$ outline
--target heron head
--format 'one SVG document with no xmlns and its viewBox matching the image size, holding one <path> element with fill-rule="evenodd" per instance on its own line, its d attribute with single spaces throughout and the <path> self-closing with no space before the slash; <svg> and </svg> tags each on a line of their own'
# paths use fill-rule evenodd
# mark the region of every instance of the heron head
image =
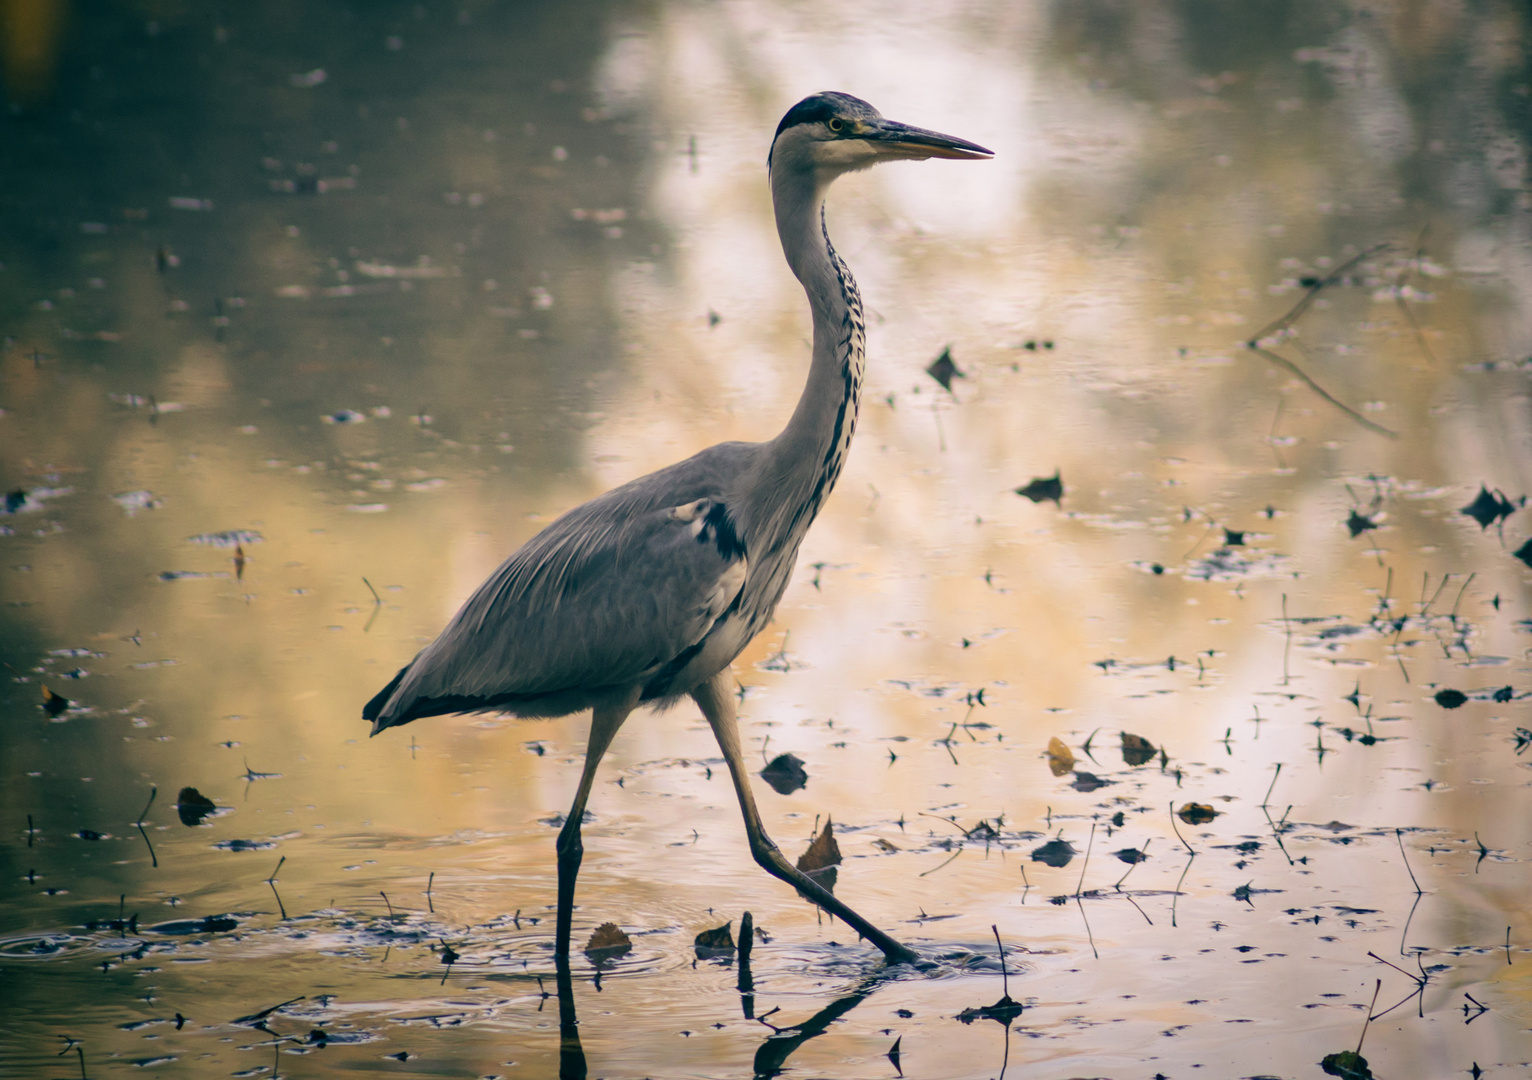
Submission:
<svg viewBox="0 0 1532 1080">
<path fill-rule="evenodd" d="M 770 170 L 787 169 L 814 172 L 827 181 L 842 173 L 864 169 L 882 161 L 939 158 L 981 160 L 994 156 L 990 150 L 966 140 L 888 120 L 866 101 L 840 92 L 823 92 L 807 97 L 792 107 L 780 121 L 767 162 Z"/>
</svg>

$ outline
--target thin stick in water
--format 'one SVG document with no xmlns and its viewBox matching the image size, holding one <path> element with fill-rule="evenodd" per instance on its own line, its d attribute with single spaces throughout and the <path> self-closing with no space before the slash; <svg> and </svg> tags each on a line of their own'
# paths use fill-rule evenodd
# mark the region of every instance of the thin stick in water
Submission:
<svg viewBox="0 0 1532 1080">
<path fill-rule="evenodd" d="M 1360 1057 L 1363 1044 L 1372 1019 L 1372 1015 L 1381 987 L 1381 979 L 1377 979 L 1375 985 L 1375 990 L 1373 998 L 1368 1010 L 1368 1012 L 1355 1053 Z"/>
<path fill-rule="evenodd" d="M 276 887 L 276 875 L 280 870 L 285 861 L 285 855 L 280 857 L 276 867 L 268 878 L 267 883 L 271 888 L 279 906 L 280 917 L 285 921 L 287 917 L 284 906 L 279 893 Z"/>
<path fill-rule="evenodd" d="M 1273 778 L 1266 794 L 1263 799 L 1262 805 L 1260 804 L 1261 808 L 1265 808 L 1269 806 L 1269 800 L 1283 766 L 1281 762 L 1275 763 L 1275 769 Z"/>
<path fill-rule="evenodd" d="M 1396 827 L 1396 839 L 1401 852 L 1401 855 L 1414 887 L 1417 895 L 1422 895 L 1423 891 L 1420 887 L 1411 867 L 1408 861 L 1407 855 L 1402 840 L 1402 829 Z"/>
<path fill-rule="evenodd" d="M 996 939 L 1002 971 L 1003 987 L 1003 993 L 1004 997 L 1009 998 L 1008 987 L 1008 975 L 1005 960 L 1004 946 L 999 936 L 997 926 L 992 923 L 992 931 Z"/>
</svg>

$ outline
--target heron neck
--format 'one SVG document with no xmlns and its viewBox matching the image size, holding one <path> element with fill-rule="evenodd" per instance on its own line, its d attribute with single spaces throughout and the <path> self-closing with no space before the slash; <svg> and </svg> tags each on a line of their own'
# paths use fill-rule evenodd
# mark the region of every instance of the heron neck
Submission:
<svg viewBox="0 0 1532 1080">
<path fill-rule="evenodd" d="M 784 170 L 771 176 L 778 231 L 788 263 L 805 290 L 811 310 L 813 329 L 812 359 L 806 383 L 793 414 L 783 431 L 764 447 L 762 487 L 772 508 L 780 508 L 771 520 L 761 520 L 776 543 L 797 543 L 836 482 L 854 431 L 865 365 L 865 327 L 859 291 L 848 267 L 835 252 L 824 224 L 824 195 L 829 182 L 810 173 Z"/>
</svg>

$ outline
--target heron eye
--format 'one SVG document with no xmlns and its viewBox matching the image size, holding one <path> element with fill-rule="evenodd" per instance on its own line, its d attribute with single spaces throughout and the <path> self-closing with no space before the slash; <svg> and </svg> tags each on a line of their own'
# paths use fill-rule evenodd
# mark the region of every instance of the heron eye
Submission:
<svg viewBox="0 0 1532 1080">
<path fill-rule="evenodd" d="M 827 127 L 833 132 L 840 132 L 844 126 L 842 121 L 837 118 L 831 118 L 828 122 Z"/>
</svg>

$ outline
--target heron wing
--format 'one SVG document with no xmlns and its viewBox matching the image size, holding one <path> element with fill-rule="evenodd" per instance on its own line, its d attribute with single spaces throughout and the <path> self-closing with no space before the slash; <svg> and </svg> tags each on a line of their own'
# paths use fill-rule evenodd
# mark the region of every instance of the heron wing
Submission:
<svg viewBox="0 0 1532 1080">
<path fill-rule="evenodd" d="M 516 551 L 477 589 L 439 636 L 363 712 L 380 730 L 424 715 L 518 704 L 562 693 L 638 684 L 700 642 L 741 593 L 748 569 L 746 553 L 716 486 L 685 482 L 685 469 L 680 477 L 657 474 L 606 494 L 567 513 Z M 694 497 L 676 502 L 677 492 Z"/>
</svg>

